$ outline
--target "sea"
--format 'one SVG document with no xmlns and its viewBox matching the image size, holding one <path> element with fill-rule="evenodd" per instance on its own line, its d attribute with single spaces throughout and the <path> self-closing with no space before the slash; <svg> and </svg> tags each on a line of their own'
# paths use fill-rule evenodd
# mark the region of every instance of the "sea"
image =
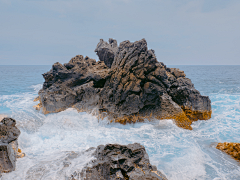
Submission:
<svg viewBox="0 0 240 180">
<path fill-rule="evenodd" d="M 44 81 L 42 74 L 50 70 L 51 66 L 48 65 L 44 66 L 0 66 L 0 115 L 14 118 L 17 122 L 17 127 L 21 130 L 21 134 L 18 139 L 19 147 L 26 156 L 17 160 L 16 166 L 16 170 L 10 173 L 3 173 L 0 179 L 5 180 L 64 180 L 71 176 L 74 172 L 79 172 L 84 165 L 92 159 L 92 152 L 87 150 L 92 147 L 96 147 L 101 144 L 116 143 L 126 145 L 130 143 L 139 143 L 144 145 L 149 156 L 151 164 L 156 166 L 159 171 L 166 175 L 169 180 L 240 180 L 240 163 L 216 148 L 217 143 L 222 142 L 240 142 L 240 66 L 167 66 L 179 68 L 184 71 L 187 77 L 191 79 L 195 87 L 203 95 L 209 96 L 212 107 L 212 118 L 208 120 L 200 120 L 192 123 L 193 130 L 188 130 L 177 127 L 172 120 L 156 120 L 124 125 L 111 123 L 106 118 L 102 120 L 93 115 L 83 112 L 78 112 L 74 109 L 70 108 L 64 111 L 45 115 L 40 111 L 36 110 L 32 107 L 38 103 L 33 101 L 42 87 Z"/>
</svg>

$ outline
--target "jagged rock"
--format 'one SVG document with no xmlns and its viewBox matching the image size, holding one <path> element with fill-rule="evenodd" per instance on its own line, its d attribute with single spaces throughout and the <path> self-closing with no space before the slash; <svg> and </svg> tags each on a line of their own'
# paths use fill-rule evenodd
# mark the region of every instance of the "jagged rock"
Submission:
<svg viewBox="0 0 240 180">
<path fill-rule="evenodd" d="M 108 117 L 116 122 L 124 123 L 131 122 L 142 121 L 146 118 L 169 119 L 175 119 L 176 124 L 180 127 L 191 129 L 191 122 L 198 119 L 205 120 L 211 118 L 211 100 L 206 96 L 202 96 L 194 87 L 190 79 L 186 78 L 184 72 L 175 68 L 167 68 L 162 62 L 158 62 L 153 50 L 148 50 L 147 43 L 145 39 L 132 43 L 129 41 L 123 41 L 117 48 L 117 41 L 110 39 L 109 43 L 100 40 L 95 51 L 99 56 L 100 61 L 96 61 L 79 55 L 72 59 L 66 64 L 55 63 L 50 71 L 42 75 L 45 80 L 42 90 L 39 91 L 40 101 L 36 108 L 43 107 L 43 113 L 58 112 L 70 107 L 74 107 L 83 111 L 98 109 L 100 113 L 104 112 Z"/>
<path fill-rule="evenodd" d="M 98 56 L 100 61 L 104 61 L 105 64 L 110 68 L 111 68 L 111 66 L 114 60 L 114 57 L 118 47 L 117 46 L 117 41 L 111 38 L 109 40 L 109 44 L 101 39 L 96 48 L 95 51 L 96 52 Z"/>
<path fill-rule="evenodd" d="M 39 92 L 39 97 L 40 101 L 39 106 L 43 108 L 43 112 L 46 114 L 52 112 L 58 112 L 63 110 L 74 105 L 78 102 L 85 102 L 84 105 L 88 107 L 92 105 L 96 106 L 98 102 L 98 96 L 99 88 L 103 87 L 108 76 L 109 69 L 104 63 L 103 61 L 96 61 L 87 57 L 83 58 L 84 57 L 79 55 L 73 58 L 67 63 L 63 65 L 59 63 L 55 63 L 50 71 L 44 74 L 43 75 L 45 81 L 42 88 Z M 92 101 L 90 100 L 92 97 Z"/>
<path fill-rule="evenodd" d="M 220 150 L 221 150 L 226 153 L 230 155 L 235 159 L 239 161 L 240 161 L 240 143 L 231 143 L 225 142 L 223 143 L 217 143 L 219 144 L 215 147 Z"/>
<path fill-rule="evenodd" d="M 16 162 L 16 158 L 24 156 L 25 155 L 21 154 L 19 149 L 18 148 L 18 144 L 17 139 L 20 134 L 20 130 L 14 125 L 16 125 L 16 121 L 14 119 L 5 117 L 0 122 L 0 175 L 2 172 L 5 173 L 10 172 L 15 170 Z"/>
<path fill-rule="evenodd" d="M 149 159 L 148 155 L 144 147 L 138 143 L 126 145 L 112 144 L 102 145 L 98 146 L 96 150 L 93 155 L 94 155 L 95 159 L 84 167 L 81 172 L 74 172 L 69 179 L 74 180 L 79 179 L 79 175 L 82 179 L 89 180 L 137 180 L 135 179 L 142 180 L 168 180 L 161 172 L 157 170 L 156 166 L 151 165 Z"/>
</svg>

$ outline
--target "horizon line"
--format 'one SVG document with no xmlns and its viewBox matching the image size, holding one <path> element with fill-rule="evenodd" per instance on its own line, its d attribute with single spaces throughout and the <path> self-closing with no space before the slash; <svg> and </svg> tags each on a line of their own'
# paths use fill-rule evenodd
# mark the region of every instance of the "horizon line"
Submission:
<svg viewBox="0 0 240 180">
<path fill-rule="evenodd" d="M 186 64 L 171 64 L 166 66 L 240 66 L 240 64 L 214 64 L 206 65 L 208 64 L 204 65 L 200 65 Z M 0 63 L 0 66 L 50 66 L 54 64 L 44 64 L 46 65 L 37 64 L 33 65 L 35 64 L 5 64 L 1 65 Z"/>
</svg>

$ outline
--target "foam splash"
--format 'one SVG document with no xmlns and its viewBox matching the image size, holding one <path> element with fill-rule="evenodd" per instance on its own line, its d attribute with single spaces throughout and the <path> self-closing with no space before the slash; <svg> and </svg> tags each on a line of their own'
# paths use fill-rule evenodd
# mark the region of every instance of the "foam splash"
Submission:
<svg viewBox="0 0 240 180">
<path fill-rule="evenodd" d="M 26 153 L 26 158 L 18 159 L 16 171 L 3 175 L 2 179 L 6 180 L 19 179 L 63 179 L 70 176 L 76 170 L 73 167 L 80 169 L 91 159 L 91 152 L 86 153 L 86 150 L 91 147 L 96 147 L 101 144 L 113 143 L 126 144 L 137 142 L 145 146 L 150 158 L 151 163 L 157 166 L 170 180 L 185 179 L 240 179 L 240 165 L 227 155 L 216 149 L 216 142 L 235 141 L 239 141 L 240 134 L 239 130 L 240 126 L 240 95 L 216 94 L 211 95 L 213 113 L 211 119 L 207 121 L 197 121 L 192 124 L 193 130 L 191 131 L 179 128 L 174 124 L 172 120 L 165 120 L 123 125 L 119 124 L 109 123 L 107 119 L 101 120 L 94 116 L 83 112 L 79 113 L 74 109 L 70 108 L 62 112 L 45 115 L 35 110 L 32 106 L 38 104 L 32 100 L 37 96 L 37 92 L 42 86 L 36 86 L 32 93 L 26 93 L 15 95 L 0 96 L 0 101 L 4 101 L 4 106 L 12 111 L 10 116 L 17 120 L 17 126 L 21 129 L 21 134 L 19 138 L 19 145 L 23 152 Z M 75 154 L 76 158 L 68 160 L 70 154 Z"/>
</svg>

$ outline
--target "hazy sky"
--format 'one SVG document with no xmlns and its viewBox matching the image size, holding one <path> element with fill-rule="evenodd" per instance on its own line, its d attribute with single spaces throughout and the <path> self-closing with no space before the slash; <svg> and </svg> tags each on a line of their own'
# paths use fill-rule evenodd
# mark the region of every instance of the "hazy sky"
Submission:
<svg viewBox="0 0 240 180">
<path fill-rule="evenodd" d="M 240 65 L 240 0 L 0 0 L 0 65 L 49 65 L 57 62 L 64 63 L 69 61 L 73 57 L 78 54 L 98 59 L 94 51 L 95 47 L 101 38 L 106 41 L 110 38 L 115 38 L 119 43 L 125 40 L 135 41 L 144 38 L 147 40 L 149 49 L 154 49 L 158 60 L 168 65 Z"/>
</svg>

